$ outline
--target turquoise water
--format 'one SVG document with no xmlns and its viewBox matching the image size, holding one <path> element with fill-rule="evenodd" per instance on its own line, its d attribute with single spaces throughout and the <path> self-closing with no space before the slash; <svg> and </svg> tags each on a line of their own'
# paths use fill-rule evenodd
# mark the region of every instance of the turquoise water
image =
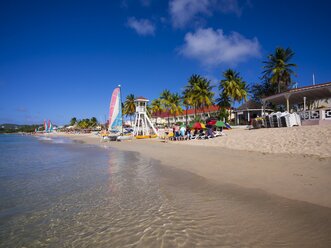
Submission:
<svg viewBox="0 0 331 248">
<path fill-rule="evenodd" d="M 162 165 L 156 161 L 142 157 L 135 153 L 114 150 L 110 147 L 101 148 L 78 143 L 60 138 L 39 138 L 28 136 L 0 135 L 0 247 L 314 247 L 331 247 L 331 209 L 302 202 L 293 201 L 254 190 L 227 185 L 215 184 L 193 174 Z"/>
</svg>

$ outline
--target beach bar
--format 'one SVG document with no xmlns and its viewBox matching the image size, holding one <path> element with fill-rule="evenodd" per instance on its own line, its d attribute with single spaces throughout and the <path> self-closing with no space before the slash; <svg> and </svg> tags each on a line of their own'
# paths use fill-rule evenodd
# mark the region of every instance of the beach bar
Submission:
<svg viewBox="0 0 331 248">
<path fill-rule="evenodd" d="M 262 101 L 264 108 L 269 103 L 276 105 L 282 105 L 286 106 L 287 112 L 297 112 L 300 116 L 302 121 L 302 125 L 310 125 L 331 124 L 331 82 L 326 83 L 302 87 L 293 89 L 277 94 L 263 98 Z"/>
<path fill-rule="evenodd" d="M 233 111 L 236 125 L 250 125 L 253 119 L 258 117 L 262 117 L 265 113 L 270 113 L 274 111 L 271 109 L 263 108 L 262 104 L 257 103 L 251 100 L 249 100 L 240 106 L 235 110 Z"/>
</svg>

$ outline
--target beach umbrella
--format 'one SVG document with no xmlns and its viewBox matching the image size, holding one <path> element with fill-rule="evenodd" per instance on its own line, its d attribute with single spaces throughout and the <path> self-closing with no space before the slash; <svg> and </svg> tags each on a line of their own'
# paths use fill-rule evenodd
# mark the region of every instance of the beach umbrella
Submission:
<svg viewBox="0 0 331 248">
<path fill-rule="evenodd" d="M 207 121 L 207 125 L 215 125 L 217 121 L 218 120 L 212 120 L 208 122 Z"/>
<path fill-rule="evenodd" d="M 193 124 L 192 128 L 195 129 L 204 129 L 205 127 L 205 125 L 203 123 L 197 122 Z"/>
<path fill-rule="evenodd" d="M 222 121 L 217 121 L 215 124 L 216 127 L 226 127 L 225 123 Z"/>
</svg>

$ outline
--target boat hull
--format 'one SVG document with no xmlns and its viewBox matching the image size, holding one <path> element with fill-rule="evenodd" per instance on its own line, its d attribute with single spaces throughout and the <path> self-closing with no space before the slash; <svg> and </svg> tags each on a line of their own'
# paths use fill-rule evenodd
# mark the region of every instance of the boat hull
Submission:
<svg viewBox="0 0 331 248">
<path fill-rule="evenodd" d="M 155 138 L 158 136 L 156 135 L 138 135 L 134 137 L 137 139 L 144 139 Z"/>
<path fill-rule="evenodd" d="M 129 136 L 119 136 L 117 137 L 117 141 L 128 140 L 132 140 L 133 137 L 131 135 Z"/>
</svg>

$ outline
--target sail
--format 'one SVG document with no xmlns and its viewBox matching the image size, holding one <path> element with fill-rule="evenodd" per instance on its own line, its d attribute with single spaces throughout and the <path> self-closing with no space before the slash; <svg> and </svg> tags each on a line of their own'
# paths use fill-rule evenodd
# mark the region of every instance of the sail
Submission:
<svg viewBox="0 0 331 248">
<path fill-rule="evenodd" d="M 122 129 L 122 110 L 120 92 L 120 87 L 116 87 L 118 88 L 115 88 L 112 94 L 110 105 L 109 120 L 109 126 L 108 130 L 112 130 L 114 131 L 116 130 L 121 131 Z"/>
<path fill-rule="evenodd" d="M 44 132 L 48 132 L 48 128 L 46 120 L 44 120 Z"/>
<path fill-rule="evenodd" d="M 51 132 L 52 132 L 53 128 L 53 126 L 50 120 L 48 122 L 48 131 Z"/>
</svg>

